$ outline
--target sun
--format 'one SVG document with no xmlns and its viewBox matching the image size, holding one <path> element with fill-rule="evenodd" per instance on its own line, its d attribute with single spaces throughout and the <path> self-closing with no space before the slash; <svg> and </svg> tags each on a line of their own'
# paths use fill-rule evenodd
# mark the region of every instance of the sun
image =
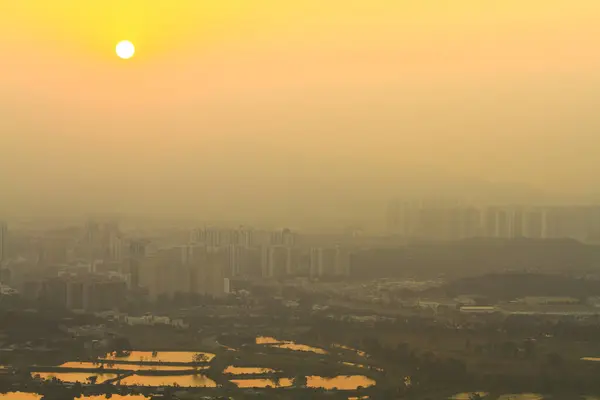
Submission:
<svg viewBox="0 0 600 400">
<path fill-rule="evenodd" d="M 125 40 L 120 42 L 116 45 L 116 54 L 122 59 L 130 59 L 135 53 L 135 47 L 132 42 L 128 41 L 129 40 Z"/>
</svg>

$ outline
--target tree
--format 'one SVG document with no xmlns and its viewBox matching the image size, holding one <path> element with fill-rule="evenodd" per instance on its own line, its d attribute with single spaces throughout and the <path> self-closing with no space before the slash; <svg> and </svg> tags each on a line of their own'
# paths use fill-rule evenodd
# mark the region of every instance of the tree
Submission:
<svg viewBox="0 0 600 400">
<path fill-rule="evenodd" d="M 293 382 L 293 386 L 299 388 L 305 388 L 308 382 L 306 376 L 302 375 L 298 375 L 294 377 Z"/>
<path fill-rule="evenodd" d="M 76 382 L 73 386 L 73 390 L 76 395 L 76 397 L 78 397 L 82 394 L 83 390 L 83 385 L 80 383 L 82 382 Z"/>
<path fill-rule="evenodd" d="M 274 375 L 272 379 L 273 383 L 276 388 L 281 386 L 280 377 L 278 375 Z"/>
<path fill-rule="evenodd" d="M 131 353 L 132 349 L 131 343 L 130 342 L 128 338 L 124 337 L 118 337 L 112 340 L 112 349 L 116 354 L 117 357 L 122 357 L 127 356 Z"/>
<path fill-rule="evenodd" d="M 194 353 L 193 359 L 192 359 L 194 363 L 202 363 L 207 361 L 208 360 L 208 356 L 206 354 L 202 353 L 196 353 L 195 355 Z"/>
</svg>

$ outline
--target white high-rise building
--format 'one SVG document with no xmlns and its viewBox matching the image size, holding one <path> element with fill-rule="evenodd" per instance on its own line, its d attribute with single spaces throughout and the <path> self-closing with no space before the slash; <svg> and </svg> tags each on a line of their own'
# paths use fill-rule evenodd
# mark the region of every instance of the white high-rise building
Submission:
<svg viewBox="0 0 600 400">
<path fill-rule="evenodd" d="M 124 254 L 124 240 L 118 233 L 112 232 L 109 235 L 109 257 L 111 261 L 115 261 L 119 262 L 123 260 Z"/>
<path fill-rule="evenodd" d="M 479 236 L 482 228 L 482 214 L 478 208 L 455 201 L 433 199 L 435 200 L 419 201 L 397 200 L 391 202 L 388 207 L 387 216 L 388 233 L 408 238 L 419 238 L 439 240 L 456 240 Z"/>
<path fill-rule="evenodd" d="M 540 239 L 544 237 L 545 223 L 545 214 L 543 209 L 531 207 L 524 210 L 523 213 L 523 222 L 522 233 L 523 237 L 535 239 Z"/>
<path fill-rule="evenodd" d="M 191 230 L 190 237 L 190 242 L 194 244 L 203 244 L 207 246 L 214 247 L 218 247 L 222 245 L 223 233 L 220 229 L 211 227 L 206 227 L 202 228 Z"/>
<path fill-rule="evenodd" d="M 322 248 L 312 248 L 310 254 L 310 277 L 326 276 L 341 276 L 349 274 L 350 253 L 339 245 L 334 247 Z"/>
<path fill-rule="evenodd" d="M 250 247 L 232 244 L 227 247 L 228 255 L 228 269 L 227 273 L 229 277 L 238 277 L 246 273 L 248 269 L 250 258 L 251 249 Z"/>
<path fill-rule="evenodd" d="M 253 246 L 254 242 L 254 233 L 252 229 L 241 226 L 237 229 L 231 231 L 229 235 L 229 244 L 238 246 L 249 247 Z"/>
<path fill-rule="evenodd" d="M 287 246 L 263 246 L 261 254 L 261 269 L 263 277 L 267 277 L 284 276 L 292 274 L 295 268 L 294 262 L 293 249 Z"/>
<path fill-rule="evenodd" d="M 412 237 L 417 235 L 419 230 L 419 224 L 421 209 L 421 205 L 416 202 L 400 200 L 395 200 L 389 203 L 387 214 L 387 225 L 389 233 L 406 237 Z"/>
<path fill-rule="evenodd" d="M 270 238 L 270 244 L 273 246 L 279 246 L 294 247 L 296 242 L 296 234 L 289 229 L 286 228 L 281 230 L 277 231 L 271 233 Z"/>
<path fill-rule="evenodd" d="M 151 298 L 156 299 L 161 295 L 172 296 L 177 293 L 186 293 L 212 296 L 217 297 L 227 294 L 228 284 L 225 273 L 227 266 L 227 253 L 225 248 L 212 248 L 201 245 L 185 245 L 172 248 L 164 249 L 153 255 L 144 258 L 139 269 L 139 284 L 148 289 Z"/>
<path fill-rule="evenodd" d="M 525 232 L 529 229 L 528 222 L 529 215 L 523 208 L 514 206 L 515 207 L 505 206 L 502 207 L 496 206 L 485 208 L 482 229 L 484 237 L 501 238 L 509 239 L 512 238 L 517 238 L 525 236 Z M 532 223 L 531 229 L 535 229 Z"/>
<path fill-rule="evenodd" d="M 190 242 L 196 244 L 203 244 L 212 247 L 216 247 L 227 246 L 231 244 L 249 247 L 253 245 L 254 239 L 254 233 L 252 229 L 241 226 L 241 227 L 234 229 L 224 229 L 212 227 L 208 227 L 193 229 L 190 233 Z"/>
</svg>

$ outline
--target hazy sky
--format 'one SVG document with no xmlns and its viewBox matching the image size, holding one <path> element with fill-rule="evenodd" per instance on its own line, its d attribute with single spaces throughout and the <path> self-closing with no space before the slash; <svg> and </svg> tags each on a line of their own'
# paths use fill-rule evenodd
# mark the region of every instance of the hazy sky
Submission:
<svg viewBox="0 0 600 400">
<path fill-rule="evenodd" d="M 52 210 L 57 208 L 139 210 L 177 209 L 226 216 L 283 215 L 311 210 L 347 209 L 348 213 L 371 206 L 393 193 L 408 190 L 394 181 L 444 180 L 451 177 L 520 182 L 553 192 L 594 192 L 600 165 L 600 0 L 159 0 L 97 1 L 67 0 L 0 0 L 0 203 L 6 210 Z M 121 39 L 130 39 L 137 47 L 136 57 L 126 62 L 115 57 L 114 46 Z"/>
</svg>

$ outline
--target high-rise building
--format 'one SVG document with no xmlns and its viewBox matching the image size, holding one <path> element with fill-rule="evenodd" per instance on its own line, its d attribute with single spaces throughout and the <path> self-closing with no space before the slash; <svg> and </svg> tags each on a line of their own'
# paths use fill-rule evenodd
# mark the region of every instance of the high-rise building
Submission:
<svg viewBox="0 0 600 400">
<path fill-rule="evenodd" d="M 600 221 L 600 212 L 593 207 L 568 206 L 556 207 L 512 206 L 495 206 L 486 208 L 484 215 L 483 231 L 485 236 L 510 239 L 519 237 L 536 239 L 547 238 L 569 238 L 587 242 L 593 236 L 594 228 L 600 232 L 600 227 L 592 221 Z"/>
<path fill-rule="evenodd" d="M 261 269 L 263 277 L 281 277 L 290 275 L 295 271 L 294 253 L 292 247 L 279 245 L 280 246 L 265 246 L 262 248 L 261 261 Z"/>
<path fill-rule="evenodd" d="M 163 253 L 160 252 L 139 260 L 139 267 L 137 271 L 139 275 L 138 280 L 139 286 L 147 289 L 150 298 L 156 300 L 160 295 L 172 296 L 176 290 L 174 286 L 174 272 L 172 268 L 173 261 L 169 261 L 169 258 Z M 134 277 L 132 276 L 131 280 L 133 286 Z"/>
<path fill-rule="evenodd" d="M 296 245 L 297 234 L 288 229 L 284 229 L 270 232 L 265 237 L 266 241 L 258 240 L 261 242 L 260 251 L 260 272 L 263 277 L 281 277 L 295 273 L 297 269 L 298 257 Z"/>
<path fill-rule="evenodd" d="M 424 201 L 395 200 L 389 204 L 387 212 L 388 233 L 408 238 L 420 238 L 438 240 L 455 240 L 477 236 L 482 233 L 482 215 L 480 209 L 453 201 L 440 200 Z"/>
<path fill-rule="evenodd" d="M 523 212 L 517 207 L 488 207 L 484 212 L 483 230 L 484 236 L 494 238 L 512 238 L 521 237 L 523 234 L 523 227 L 524 219 Z"/>
<path fill-rule="evenodd" d="M 123 280 L 113 279 L 109 279 L 103 276 L 94 275 L 80 276 L 71 276 L 67 275 L 50 279 L 43 281 L 40 295 L 44 302 L 55 307 L 72 309 L 76 310 L 97 311 L 111 310 L 119 307 L 125 299 L 126 284 Z"/>
<path fill-rule="evenodd" d="M 281 230 L 277 231 L 271 233 L 270 238 L 270 244 L 273 246 L 279 246 L 294 247 L 296 243 L 296 234 L 287 228 L 286 228 Z"/>
<path fill-rule="evenodd" d="M 195 228 L 189 232 L 189 242 L 192 243 L 199 243 L 200 241 L 200 233 L 201 229 Z"/>
<path fill-rule="evenodd" d="M 40 297 L 43 301 L 45 305 L 58 308 L 63 308 L 67 307 L 67 281 L 61 278 L 55 277 L 56 278 L 48 279 L 42 282 L 40 293 Z"/>
<path fill-rule="evenodd" d="M 254 244 L 254 233 L 252 229 L 241 226 L 239 228 L 231 231 L 229 236 L 230 236 L 229 244 L 234 245 L 246 247 L 252 247 Z"/>
<path fill-rule="evenodd" d="M 481 209 L 474 207 L 461 207 L 456 209 L 457 217 L 456 226 L 456 232 L 451 236 L 461 239 L 481 236 L 483 232 L 483 217 Z"/>
<path fill-rule="evenodd" d="M 340 246 L 324 248 L 322 247 L 316 248 L 312 248 L 310 252 L 310 277 L 331 276 L 341 276 L 349 274 L 350 252 L 346 249 Z"/>
<path fill-rule="evenodd" d="M 68 262 L 68 242 L 64 237 L 56 236 L 44 236 L 37 239 L 36 243 L 37 251 L 37 262 L 39 267 L 46 268 L 56 265 L 64 264 Z"/>
<path fill-rule="evenodd" d="M 189 240 L 191 244 L 200 244 L 212 247 L 218 247 L 232 245 L 237 245 L 249 247 L 253 246 L 254 242 L 254 231 L 250 228 L 242 226 L 235 229 L 223 229 L 212 227 L 197 228 L 192 230 L 190 233 Z"/>
<path fill-rule="evenodd" d="M 123 256 L 124 241 L 122 237 L 118 233 L 114 232 L 109 232 L 109 258 L 111 261 L 115 261 L 119 262 L 123 260 Z"/>
<path fill-rule="evenodd" d="M 212 247 L 217 247 L 221 246 L 224 242 L 224 232 L 220 229 L 212 227 L 205 227 L 203 228 L 195 229 L 191 231 L 190 238 L 190 242 L 194 244 L 201 244 Z"/>
<path fill-rule="evenodd" d="M 483 210 L 482 225 L 482 233 L 484 237 L 492 238 L 497 236 L 498 224 L 497 213 L 497 209 L 492 207 L 488 207 Z"/>
<path fill-rule="evenodd" d="M 215 297 L 220 297 L 226 295 L 225 291 L 226 277 L 225 273 L 228 263 L 228 255 L 226 249 L 208 249 L 204 264 L 201 269 L 203 278 L 203 280 L 201 288 L 205 295 L 209 295 Z"/>
<path fill-rule="evenodd" d="M 228 257 L 228 266 L 226 275 L 229 277 L 235 277 L 252 275 L 255 253 L 258 253 L 256 248 L 233 244 L 232 244 L 227 247 Z"/>
<path fill-rule="evenodd" d="M 419 232 L 423 228 L 419 226 L 421 222 L 420 220 L 422 205 L 417 202 L 402 200 L 396 200 L 391 202 L 388 208 L 387 223 L 389 233 L 406 237 L 414 237 L 419 235 Z"/>
<path fill-rule="evenodd" d="M 146 256 L 147 254 L 148 246 L 148 242 L 143 240 L 131 240 L 129 243 L 129 256 L 133 258 L 142 258 Z"/>
<path fill-rule="evenodd" d="M 98 222 L 94 220 L 88 220 L 85 226 L 84 243 L 86 256 L 90 262 L 97 259 L 111 259 L 113 249 L 111 247 L 115 238 L 120 236 L 118 223 L 111 220 L 103 222 Z"/>
<path fill-rule="evenodd" d="M 523 228 L 524 226 L 524 210 L 520 207 L 513 207 L 509 212 L 509 238 L 520 238 L 524 236 Z"/>
<path fill-rule="evenodd" d="M 545 222 L 544 219 L 544 213 L 543 209 L 531 207 L 524 210 L 523 213 L 523 222 L 522 233 L 523 237 L 535 239 L 540 239 L 544 237 Z"/>
<path fill-rule="evenodd" d="M 153 255 L 146 256 L 140 269 L 140 286 L 147 288 L 151 298 L 156 299 L 160 296 L 172 296 L 176 293 L 182 293 L 206 295 L 217 297 L 225 295 L 226 283 L 226 271 L 228 267 L 228 249 L 224 247 L 212 247 L 196 244 L 164 249 Z"/>
<path fill-rule="evenodd" d="M 203 246 L 194 247 L 193 256 L 188 267 L 189 285 L 188 285 L 190 293 L 219 297 L 226 294 L 226 284 L 228 285 L 227 271 L 229 267 L 229 255 L 228 248 L 222 247 L 220 248 Z"/>
<path fill-rule="evenodd" d="M 129 244 L 129 270 L 128 272 L 130 276 L 129 280 L 131 288 L 138 288 L 140 285 L 140 269 L 145 259 L 148 254 L 147 247 L 148 243 L 142 240 L 132 240 Z"/>
<path fill-rule="evenodd" d="M 478 236 L 507 239 L 526 238 L 538 239 L 547 238 L 568 238 L 590 243 L 600 243 L 600 206 L 553 206 L 511 205 L 489 206 L 478 208 L 451 201 L 417 201 L 395 200 L 389 203 L 387 211 L 387 222 L 389 233 L 406 237 L 440 240 L 455 240 Z"/>
</svg>

